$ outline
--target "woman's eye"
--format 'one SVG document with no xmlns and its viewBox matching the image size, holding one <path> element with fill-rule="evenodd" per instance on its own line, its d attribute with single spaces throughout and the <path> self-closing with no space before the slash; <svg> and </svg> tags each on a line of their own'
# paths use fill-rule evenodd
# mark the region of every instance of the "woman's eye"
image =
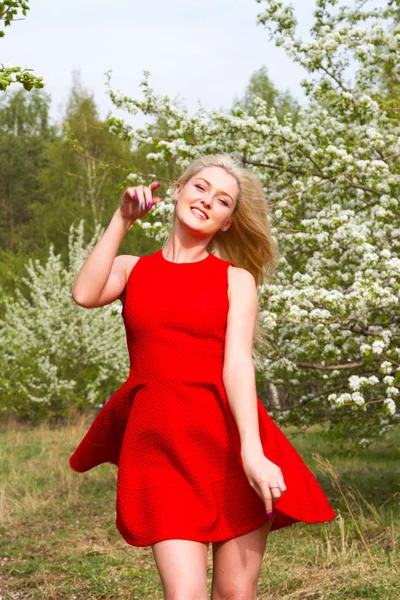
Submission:
<svg viewBox="0 0 400 600">
<path fill-rule="evenodd" d="M 195 188 L 196 187 L 202 191 L 204 191 L 204 188 L 198 184 L 195 184 Z M 220 199 L 222 203 L 226 206 L 228 206 L 228 202 L 223 200 L 224 199 Z"/>
</svg>

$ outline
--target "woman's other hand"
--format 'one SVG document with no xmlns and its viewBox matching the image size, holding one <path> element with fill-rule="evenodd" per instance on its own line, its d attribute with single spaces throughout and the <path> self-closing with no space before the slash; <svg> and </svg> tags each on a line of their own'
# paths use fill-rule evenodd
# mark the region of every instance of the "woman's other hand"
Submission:
<svg viewBox="0 0 400 600">
<path fill-rule="evenodd" d="M 281 469 L 274 463 L 265 457 L 262 452 L 252 451 L 241 455 L 244 470 L 250 485 L 264 502 L 269 517 L 272 518 L 273 502 L 278 500 L 287 488 L 284 481 Z"/>
</svg>

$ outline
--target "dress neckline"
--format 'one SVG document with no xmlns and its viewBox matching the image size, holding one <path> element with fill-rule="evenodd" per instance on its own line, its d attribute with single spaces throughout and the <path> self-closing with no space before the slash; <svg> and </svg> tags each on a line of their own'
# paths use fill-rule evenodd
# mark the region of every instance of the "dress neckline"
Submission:
<svg viewBox="0 0 400 600">
<path fill-rule="evenodd" d="M 198 261 L 186 262 L 177 262 L 171 261 L 165 258 L 163 254 L 163 249 L 161 248 L 158 252 L 163 262 L 167 263 L 167 264 L 180 266 L 181 265 L 191 265 L 200 264 L 206 262 L 213 255 L 210 253 L 204 258 Z"/>
</svg>

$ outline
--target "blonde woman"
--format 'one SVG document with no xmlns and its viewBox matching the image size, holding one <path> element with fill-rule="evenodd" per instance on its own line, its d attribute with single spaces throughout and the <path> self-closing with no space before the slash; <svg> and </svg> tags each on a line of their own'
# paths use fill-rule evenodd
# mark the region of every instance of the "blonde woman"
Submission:
<svg viewBox="0 0 400 600">
<path fill-rule="evenodd" d="M 84 264 L 74 284 L 73 298 L 79 305 L 90 308 L 106 305 L 120 298 L 130 360 L 130 375 L 98 414 L 70 459 L 70 467 L 81 473 L 107 461 L 118 466 L 116 514 L 116 526 L 126 542 L 134 546 L 151 546 L 166 599 L 207 600 L 207 557 L 210 542 L 213 554 L 212 600 L 256 598 L 259 574 L 269 532 L 301 521 L 309 523 L 327 522 L 336 516 L 316 479 L 257 397 L 252 352 L 254 339 L 260 339 L 257 286 L 271 276 L 280 256 L 271 235 L 266 203 L 260 181 L 229 154 L 206 155 L 194 161 L 175 183 L 173 220 L 170 235 L 164 247 L 146 256 L 116 256 L 122 238 L 135 220 L 144 217 L 161 198 L 154 196 L 158 183 L 126 189 L 110 224 Z"/>
</svg>

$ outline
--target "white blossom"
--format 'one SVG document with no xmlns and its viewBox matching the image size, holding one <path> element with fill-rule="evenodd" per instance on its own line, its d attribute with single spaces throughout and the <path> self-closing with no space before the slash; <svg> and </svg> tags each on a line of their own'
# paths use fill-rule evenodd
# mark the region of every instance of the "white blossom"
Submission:
<svg viewBox="0 0 400 600">
<path fill-rule="evenodd" d="M 77 403 L 96 406 L 105 401 L 129 375 L 129 361 L 126 345 L 125 332 L 121 316 L 122 304 L 118 301 L 98 309 L 84 309 L 73 301 L 71 291 L 77 274 L 87 255 L 101 234 L 101 229 L 97 228 L 87 247 L 83 241 L 83 220 L 77 227 L 71 226 L 69 240 L 69 265 L 64 265 L 60 256 L 54 254 L 52 246 L 46 264 L 30 260 L 26 266 L 27 274 L 20 277 L 30 291 L 29 297 L 23 295 L 18 287 L 14 297 L 5 297 L 5 318 L 0 323 L 0 344 L 2 356 L 2 367 L 0 411 L 33 416 L 34 409 L 43 406 L 55 412 L 63 413 Z"/>
<path fill-rule="evenodd" d="M 390 415 L 394 415 L 396 411 L 396 405 L 393 399 L 391 398 L 386 398 L 384 401 L 384 405 L 385 405 Z"/>
<path fill-rule="evenodd" d="M 398 397 L 399 384 L 396 364 L 399 360 L 400 234 L 398 215 L 400 192 L 400 124 L 387 109 L 387 98 L 378 87 L 385 64 L 391 63 L 391 78 L 400 79 L 400 52 L 397 4 L 377 6 L 371 15 L 362 1 L 335 13 L 333 3 L 323 3 L 324 11 L 315 11 L 312 39 L 303 40 L 298 32 L 295 8 L 286 0 L 260 0 L 261 7 L 257 19 L 293 61 L 302 66 L 306 75 L 302 83 L 307 99 L 295 121 L 289 114 L 280 119 L 261 97 L 255 97 L 252 115 L 238 102 L 231 110 L 201 110 L 191 115 L 167 96 L 156 94 L 150 86 L 149 73 L 145 72 L 142 83 L 144 98 L 128 98 L 121 92 L 108 88 L 114 106 L 135 115 L 137 111 L 166 123 L 166 132 L 147 155 L 149 173 L 167 169 L 172 162 L 177 169 L 185 169 L 194 159 L 208 153 L 227 152 L 246 159 L 246 164 L 259 178 L 271 211 L 272 234 L 280 249 L 281 258 L 273 280 L 264 282 L 259 291 L 260 324 L 269 341 L 262 350 L 261 375 L 265 381 L 286 389 L 292 406 L 318 392 L 318 398 L 303 405 L 302 411 L 289 411 L 278 419 L 296 422 L 311 424 L 318 419 L 324 405 L 329 411 L 331 429 L 342 435 L 347 422 L 354 436 L 353 423 L 356 418 L 359 438 L 368 442 L 389 430 L 396 417 L 391 403 L 383 404 L 382 392 L 390 399 Z M 156 242 L 161 242 L 170 231 L 170 219 L 174 207 L 171 186 L 165 194 L 165 201 L 154 206 L 151 212 L 135 224 Z M 135 131 L 120 119 L 115 119 L 112 129 L 114 135 L 131 133 L 139 150 L 148 150 L 154 128 L 146 126 Z M 27 340 L 32 334 L 25 323 Z M 380 424 L 382 416 L 391 422 Z M 351 77 L 346 73 L 351 63 Z"/>
</svg>

